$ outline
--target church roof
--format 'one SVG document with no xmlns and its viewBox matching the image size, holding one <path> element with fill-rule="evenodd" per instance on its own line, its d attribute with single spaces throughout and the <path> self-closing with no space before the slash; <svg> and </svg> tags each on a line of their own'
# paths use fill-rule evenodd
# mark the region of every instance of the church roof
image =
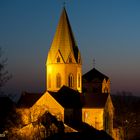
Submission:
<svg viewBox="0 0 140 140">
<path fill-rule="evenodd" d="M 78 91 L 72 89 L 66 86 L 64 86 L 57 92 L 49 92 L 56 100 L 58 102 L 65 108 L 82 108 L 81 98 L 80 94 L 81 95 Z"/>
<path fill-rule="evenodd" d="M 17 104 L 17 106 L 23 108 L 21 107 L 25 108 L 28 108 L 33 106 L 36 102 L 43 94 L 44 93 L 29 93 L 26 92 L 22 93 L 22 94 Z"/>
<path fill-rule="evenodd" d="M 103 81 L 104 79 L 108 80 L 109 78 L 105 75 L 98 71 L 98 70 L 94 68 L 92 69 L 86 73 L 82 76 L 83 80 L 85 80 L 89 82 L 94 81 Z"/>
<path fill-rule="evenodd" d="M 104 108 L 108 98 L 109 94 L 97 93 L 99 94 L 86 94 L 84 97 L 84 108 Z"/>
<path fill-rule="evenodd" d="M 58 51 L 60 51 L 60 53 L 63 58 L 64 62 L 66 62 L 70 54 L 73 53 L 74 55 L 75 61 L 78 62 L 78 57 L 80 54 L 80 52 L 79 51 L 75 40 L 74 37 L 70 24 L 67 13 L 65 8 L 64 7 L 61 15 L 60 18 L 56 31 L 54 38 L 52 42 L 51 47 L 49 51 L 48 56 L 47 63 L 52 63 L 55 58 Z"/>
</svg>

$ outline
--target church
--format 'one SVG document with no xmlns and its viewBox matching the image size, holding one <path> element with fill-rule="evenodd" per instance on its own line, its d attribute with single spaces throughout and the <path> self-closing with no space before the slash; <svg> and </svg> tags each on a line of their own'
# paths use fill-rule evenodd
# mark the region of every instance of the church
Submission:
<svg viewBox="0 0 140 140">
<path fill-rule="evenodd" d="M 65 7 L 64 7 L 61 14 L 58 25 L 47 56 L 46 65 L 46 89 L 45 93 L 40 94 L 30 93 L 23 93 L 19 99 L 17 111 L 21 112 L 22 119 L 25 125 L 38 119 L 38 117 L 42 115 L 47 111 L 53 115 L 59 120 L 63 121 L 67 129 L 68 128 L 72 131 L 77 132 L 76 126 L 82 122 L 86 123 L 98 130 L 102 130 L 106 131 L 109 135 L 113 137 L 113 123 L 114 109 L 110 94 L 110 79 L 105 75 L 96 69 L 94 68 L 90 70 L 82 76 L 82 58 L 72 30 L 68 16 Z"/>
</svg>

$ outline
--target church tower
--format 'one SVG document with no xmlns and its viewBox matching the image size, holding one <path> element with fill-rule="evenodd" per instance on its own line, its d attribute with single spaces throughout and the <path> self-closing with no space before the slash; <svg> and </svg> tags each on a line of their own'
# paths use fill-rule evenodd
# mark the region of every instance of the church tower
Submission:
<svg viewBox="0 0 140 140">
<path fill-rule="evenodd" d="M 68 17 L 65 7 L 64 7 L 61 14 L 59 22 L 57 27 L 56 32 L 54 37 L 49 51 L 48 54 L 46 65 L 46 70 L 47 90 L 56 92 L 57 91 L 64 85 L 69 87 L 80 92 L 82 91 L 82 65 L 81 56 L 76 42 L 72 31 L 70 23 Z"/>
</svg>

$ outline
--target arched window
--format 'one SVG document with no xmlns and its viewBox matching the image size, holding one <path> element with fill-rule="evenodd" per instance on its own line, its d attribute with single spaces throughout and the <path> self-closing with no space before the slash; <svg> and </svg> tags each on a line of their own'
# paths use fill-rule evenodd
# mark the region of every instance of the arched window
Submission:
<svg viewBox="0 0 140 140">
<path fill-rule="evenodd" d="M 68 85 L 69 87 L 73 87 L 74 81 L 74 79 L 73 74 L 69 74 L 68 79 Z"/>
<path fill-rule="evenodd" d="M 61 76 L 59 72 L 56 76 L 56 87 L 59 88 L 61 87 Z"/>
<path fill-rule="evenodd" d="M 104 93 L 108 93 L 108 88 L 106 86 L 104 89 Z"/>
</svg>

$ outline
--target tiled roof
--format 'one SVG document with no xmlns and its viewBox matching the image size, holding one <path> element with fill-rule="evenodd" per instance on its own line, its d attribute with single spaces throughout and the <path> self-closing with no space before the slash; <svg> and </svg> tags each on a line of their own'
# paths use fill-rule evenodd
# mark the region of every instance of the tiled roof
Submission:
<svg viewBox="0 0 140 140">
<path fill-rule="evenodd" d="M 66 8 L 64 8 L 61 15 L 54 38 L 52 42 L 50 50 L 48 54 L 47 64 L 48 63 L 52 63 L 55 58 L 58 51 L 59 51 L 63 58 L 64 62 L 66 62 L 71 52 L 72 53 L 74 54 L 75 61 L 78 62 L 78 56 L 80 56 L 80 52 L 79 51 L 75 40 L 74 37 L 70 24 L 67 13 L 65 9 Z"/>
<path fill-rule="evenodd" d="M 49 92 L 56 100 L 57 101 L 65 108 L 80 108 L 82 107 L 81 98 L 81 93 L 80 93 L 77 91 L 65 86 L 64 86 L 57 92 Z"/>
<path fill-rule="evenodd" d="M 41 93 L 28 93 L 26 92 L 22 94 L 17 104 L 17 106 L 23 108 L 21 107 L 25 108 L 23 107 L 27 108 L 32 107 L 36 102 L 43 94 Z"/>
<path fill-rule="evenodd" d="M 95 94 L 89 93 L 91 94 L 86 94 L 84 97 L 84 108 L 104 108 L 107 101 L 108 97 L 109 94 L 105 94 L 101 93 Z"/>
<path fill-rule="evenodd" d="M 109 78 L 105 75 L 98 71 L 98 70 L 94 68 L 92 69 L 88 72 L 86 73 L 82 76 L 83 80 L 85 80 L 89 82 L 94 81 L 103 81 L 104 79 L 108 80 Z"/>
</svg>

